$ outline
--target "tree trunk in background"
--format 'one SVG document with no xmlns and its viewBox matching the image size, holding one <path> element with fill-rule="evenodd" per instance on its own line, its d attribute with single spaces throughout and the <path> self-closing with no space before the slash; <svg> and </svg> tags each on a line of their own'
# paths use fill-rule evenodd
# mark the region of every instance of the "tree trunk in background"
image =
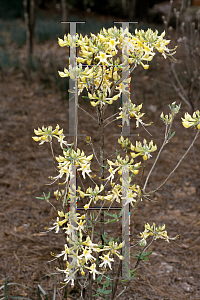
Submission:
<svg viewBox="0 0 200 300">
<path fill-rule="evenodd" d="M 67 0 L 61 0 L 62 16 L 62 21 L 68 21 L 67 8 Z M 63 31 L 63 35 L 66 34 L 68 34 L 68 30 L 69 24 L 65 23 L 63 23 L 62 26 Z"/>
<path fill-rule="evenodd" d="M 128 0 L 122 0 L 122 9 L 124 16 L 126 16 L 128 7 Z"/>
<path fill-rule="evenodd" d="M 35 0 L 23 0 L 24 10 L 24 14 L 26 29 L 26 35 L 27 53 L 27 57 L 30 61 L 33 51 L 33 40 L 35 21 Z"/>
<path fill-rule="evenodd" d="M 136 5 L 136 1 L 138 0 L 131 0 L 129 6 L 129 21 L 137 21 L 137 16 L 135 12 Z"/>
</svg>

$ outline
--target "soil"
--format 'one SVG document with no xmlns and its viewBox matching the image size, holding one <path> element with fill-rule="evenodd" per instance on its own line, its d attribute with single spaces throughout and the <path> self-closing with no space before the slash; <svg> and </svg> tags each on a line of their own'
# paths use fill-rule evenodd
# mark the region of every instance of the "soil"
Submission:
<svg viewBox="0 0 200 300">
<path fill-rule="evenodd" d="M 19 283 L 35 290 L 41 278 L 47 274 L 55 273 L 55 267 L 59 266 L 57 261 L 47 262 L 52 259 L 50 252 L 59 253 L 63 250 L 64 240 L 62 235 L 51 232 L 46 233 L 45 227 L 51 227 L 57 216 L 52 206 L 36 197 L 41 197 L 51 191 L 50 201 L 56 207 L 57 203 L 52 192 L 57 189 L 57 184 L 47 185 L 52 181 L 47 177 L 56 175 L 49 145 L 45 143 L 42 147 L 32 140 L 33 130 L 39 127 L 52 125 L 54 128 L 58 123 L 67 134 L 68 126 L 68 101 L 62 99 L 59 92 L 54 86 L 47 89 L 38 81 L 34 73 L 30 76 L 29 81 L 25 80 L 23 73 L 19 71 L 2 75 L 0 83 L 0 92 L 1 98 L 0 109 L 0 193 L 1 212 L 0 233 L 1 254 L 0 263 L 0 284 L 3 285 L 8 275 L 8 283 Z M 130 283 L 126 293 L 118 299 L 168 299 L 172 300 L 185 299 L 200 299 L 200 218 L 200 190 L 199 159 L 200 137 L 190 152 L 168 181 L 150 200 L 144 199 L 139 205 L 131 221 L 131 246 L 144 229 L 145 224 L 154 222 L 158 225 L 165 223 L 169 237 L 179 235 L 179 239 L 168 243 L 163 240 L 156 240 L 149 248 L 153 253 L 146 262 L 141 262 L 137 270 L 137 275 Z M 175 101 L 180 102 L 178 97 L 168 85 L 156 87 L 152 78 L 161 78 L 166 66 L 163 60 L 159 60 L 159 67 L 152 65 L 148 71 L 144 71 L 140 67 L 132 79 L 131 87 L 132 95 L 132 101 L 143 102 L 145 115 L 143 119 L 145 123 L 154 122 L 147 130 L 153 135 L 151 137 L 141 126 L 136 130 L 135 119 L 131 120 L 131 133 L 136 135 L 129 138 L 134 145 L 136 140 L 153 139 L 155 144 L 160 147 L 164 138 L 165 126 L 159 118 L 161 112 L 168 113 L 167 105 Z M 170 143 L 165 147 L 151 176 L 146 190 L 151 190 L 159 186 L 173 169 L 190 144 L 196 130 L 182 128 L 181 119 L 188 108 L 183 105 L 174 123 L 173 128 L 176 132 Z M 98 124 L 94 125 L 93 119 L 84 112 L 79 109 L 79 133 L 91 136 L 94 146 L 98 153 L 100 143 L 99 138 Z M 105 157 L 109 156 L 120 148 L 115 135 L 120 135 L 120 121 L 109 124 L 106 128 L 105 135 Z M 36 295 L 24 287 L 8 285 L 8 296 L 15 295 L 37 299 Z M 47 276 L 42 280 L 41 285 L 48 295 L 49 299 L 53 299 L 54 276 Z M 79 136 L 78 141 L 78 147 L 84 150 L 87 155 L 92 154 L 92 149 L 85 143 L 85 136 Z M 96 113 L 94 108 L 84 100 L 80 100 L 80 105 L 96 118 Z M 154 152 L 152 160 L 146 161 L 145 177 L 156 156 Z M 111 234 L 117 235 L 121 226 L 110 227 Z M 113 107 L 108 107 L 107 116 L 114 113 Z M 49 42 L 45 44 L 45 49 L 52 49 L 53 45 Z M 132 257 L 131 262 L 131 268 L 135 266 L 136 258 Z M 54 147 L 56 155 L 61 154 L 58 147 Z M 57 294 L 61 299 L 63 290 L 58 290 Z M 140 175 L 136 175 L 136 183 L 139 183 Z M 73 294 L 74 300 L 78 298 L 74 289 Z M 72 138 L 68 137 L 67 141 L 72 142 Z M 87 177 L 86 184 L 91 184 Z M 159 89 L 159 96 L 155 97 Z M 131 252 L 135 249 L 140 249 L 132 247 Z M 36 50 L 42 46 L 38 45 Z"/>
</svg>

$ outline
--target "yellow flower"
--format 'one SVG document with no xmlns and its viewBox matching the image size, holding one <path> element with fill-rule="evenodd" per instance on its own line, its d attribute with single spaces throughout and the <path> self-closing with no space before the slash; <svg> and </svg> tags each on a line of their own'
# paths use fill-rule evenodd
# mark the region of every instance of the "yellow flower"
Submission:
<svg viewBox="0 0 200 300">
<path fill-rule="evenodd" d="M 138 152 L 138 154 L 136 154 L 132 152 L 131 151 L 131 156 L 134 158 L 138 156 L 139 155 L 143 156 L 143 160 L 146 160 L 150 158 L 151 156 L 151 154 L 150 153 L 155 151 L 157 150 L 157 146 L 152 144 L 154 143 L 153 142 L 152 139 L 148 146 L 146 139 L 143 140 L 143 146 L 141 142 L 136 141 L 136 147 L 132 146 L 132 150 L 133 148 L 135 152 Z"/>
<path fill-rule="evenodd" d="M 91 271 L 89 271 L 92 275 L 93 273 L 93 280 L 95 280 L 96 276 L 95 278 L 96 274 L 100 274 L 101 273 L 97 271 L 96 268 L 96 264 L 95 263 L 93 264 L 89 267 L 85 266 L 85 267 Z"/>
<path fill-rule="evenodd" d="M 85 180 L 85 173 L 87 173 L 87 174 L 90 178 L 90 173 L 89 175 L 90 171 L 91 173 L 90 164 L 81 164 L 81 168 L 77 169 L 77 171 L 82 171 L 82 175 Z"/>
<path fill-rule="evenodd" d="M 88 260 L 91 261 L 91 260 L 95 260 L 95 256 L 94 258 L 91 254 L 92 251 L 91 248 L 87 247 L 83 248 L 82 246 L 83 252 L 80 256 L 77 257 L 80 258 L 84 257 L 84 258 L 86 262 L 87 265 Z"/>
<path fill-rule="evenodd" d="M 192 118 L 191 115 L 189 113 L 185 113 L 185 118 L 182 118 L 182 123 L 185 128 L 188 128 L 192 126 L 198 128 L 196 129 L 200 129 L 200 114 L 198 109 L 195 113 L 194 111 Z"/>
<path fill-rule="evenodd" d="M 101 267 L 106 267 L 108 265 L 111 270 L 112 270 L 111 263 L 112 262 L 114 262 L 114 259 L 109 257 L 110 253 L 110 251 L 106 256 L 105 253 L 103 257 L 101 256 L 98 257 L 100 258 L 104 261 L 98 266 Z"/>
<path fill-rule="evenodd" d="M 84 209 L 87 210 L 89 209 L 90 205 L 91 204 L 86 204 L 85 206 L 84 204 Z"/>
<path fill-rule="evenodd" d="M 46 128 L 43 125 L 41 130 L 39 127 L 38 130 L 34 129 L 34 133 L 37 135 L 41 135 L 41 137 L 32 137 L 34 141 L 41 141 L 40 145 L 43 144 L 45 143 L 43 142 L 51 142 L 53 136 L 54 137 L 58 138 L 58 135 L 60 138 L 63 134 L 63 129 L 59 130 L 59 125 L 57 125 L 55 129 L 56 130 L 52 130 L 52 126 L 50 126 Z"/>
<path fill-rule="evenodd" d="M 178 238 L 178 236 L 176 236 L 173 238 L 169 238 L 167 234 L 167 231 L 165 231 L 165 224 L 164 224 L 161 226 L 156 227 L 155 222 L 151 227 L 148 223 L 146 224 L 145 225 L 145 229 L 143 233 L 140 233 L 142 239 L 141 241 L 145 240 L 149 237 L 147 236 L 153 236 L 154 241 L 155 240 L 160 238 L 163 239 L 165 239 L 168 243 L 169 241 L 170 240 L 174 240 Z"/>
<path fill-rule="evenodd" d="M 99 63 L 98 64 L 102 63 L 103 64 L 108 64 L 107 59 L 108 58 L 113 56 L 111 55 L 107 55 L 106 53 L 102 52 L 101 51 L 99 56 L 96 56 L 96 58 L 100 59 Z"/>
</svg>

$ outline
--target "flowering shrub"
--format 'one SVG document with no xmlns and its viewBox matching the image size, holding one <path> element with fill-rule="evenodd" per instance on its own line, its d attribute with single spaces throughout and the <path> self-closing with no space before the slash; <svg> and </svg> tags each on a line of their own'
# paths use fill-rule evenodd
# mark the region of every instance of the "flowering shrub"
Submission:
<svg viewBox="0 0 200 300">
<path fill-rule="evenodd" d="M 126 30 L 114 28 L 104 29 L 97 35 L 91 34 L 91 37 L 78 35 L 74 38 L 65 35 L 64 40 L 58 39 L 59 45 L 62 47 L 74 44 L 79 50 L 78 64 L 73 69 L 70 64 L 69 69 L 64 68 L 64 72 L 59 71 L 60 77 L 69 77 L 77 80 L 78 95 L 86 88 L 88 97 L 92 106 L 96 107 L 101 135 L 100 162 L 93 148 L 92 138 L 86 136 L 86 142 L 92 149 L 93 153 L 88 156 L 73 143 L 69 144 L 66 140 L 62 129 L 57 125 L 54 131 L 51 126 L 42 129 L 34 130 L 36 136 L 32 138 L 42 144 L 49 142 L 54 157 L 52 140 L 56 138 L 62 150 L 62 154 L 55 158 L 57 162 L 57 176 L 51 178 L 53 182 L 58 181 L 65 188 L 56 190 L 54 194 L 60 205 L 57 220 L 49 230 L 55 230 L 56 234 L 63 231 L 66 238 L 63 251 L 59 254 L 51 253 L 54 259 L 62 258 L 65 264 L 63 269 L 56 270 L 64 274 L 64 285 L 79 283 L 81 299 L 100 297 L 107 299 L 117 299 L 126 289 L 130 281 L 136 274 L 135 272 L 141 260 L 146 260 L 150 252 L 145 252 L 154 240 L 161 238 L 168 242 L 178 237 L 170 238 L 165 229 L 165 225 L 160 226 L 145 224 L 145 229 L 140 235 L 137 243 L 141 248 L 140 254 L 135 254 L 137 262 L 133 270 L 129 270 L 129 265 L 125 264 L 126 272 L 125 276 L 120 277 L 121 269 L 121 263 L 127 255 L 125 251 L 121 253 L 125 246 L 125 239 L 120 242 L 112 237 L 110 239 L 104 230 L 104 215 L 103 210 L 109 202 L 109 209 L 105 214 L 110 217 L 106 224 L 119 221 L 126 207 L 131 207 L 130 217 L 143 198 L 151 196 L 166 183 L 190 149 L 198 135 L 200 127 L 200 118 L 199 111 L 195 112 L 192 117 L 187 113 L 182 121 L 185 128 L 193 126 L 197 129 L 197 133 L 192 143 L 177 165 L 162 184 L 153 191 L 146 192 L 146 187 L 150 176 L 164 147 L 174 135 L 171 131 L 173 121 L 180 108 L 175 102 L 169 105 L 170 111 L 169 115 L 161 114 L 160 118 L 166 126 L 164 141 L 146 178 L 144 186 L 141 185 L 141 178 L 137 181 L 137 173 L 144 168 L 146 161 L 152 157 L 157 148 L 152 139 L 149 143 L 147 140 L 131 142 L 129 138 L 119 137 L 118 142 L 123 150 L 124 156 L 117 153 L 117 157 L 112 161 L 107 158 L 107 165 L 104 164 L 104 126 L 104 114 L 106 107 L 114 102 L 124 93 L 128 96 L 128 100 L 120 110 L 119 115 L 113 120 L 122 119 L 122 126 L 130 124 L 130 118 L 136 118 L 136 127 L 152 125 L 143 123 L 142 104 L 136 105 L 131 102 L 129 88 L 131 78 L 122 78 L 122 69 L 128 64 L 131 73 L 139 64 L 145 69 L 149 69 L 149 63 L 156 54 L 155 49 L 165 58 L 169 57 L 173 59 L 174 50 L 168 49 L 169 40 L 164 39 L 164 31 L 161 35 L 149 29 L 145 32 L 136 30 L 134 36 Z M 85 190 L 78 186 L 73 186 L 72 182 L 74 166 L 78 173 L 82 173 L 83 178 L 89 177 L 92 185 Z M 74 209 L 70 209 L 70 202 L 73 197 L 83 201 L 85 213 L 80 214 Z M 91 162 L 94 157 L 99 164 L 102 184 L 98 185 L 94 180 L 96 174 L 91 169 Z M 122 204 L 122 208 L 119 214 L 111 214 L 109 210 L 115 201 Z M 117 287 L 119 282 L 126 284 L 124 290 L 116 296 Z M 97 214 L 91 213 L 97 203 L 100 208 Z M 110 183 L 110 190 L 105 193 L 105 186 Z M 126 182 L 124 175 L 128 171 L 128 182 Z M 124 46 L 127 50 L 128 56 L 123 53 Z M 100 233 L 95 231 L 100 223 Z M 118 272 L 114 266 L 118 260 Z M 117 172 L 120 178 L 118 183 L 116 179 Z M 123 226 L 129 226 L 126 219 Z M 147 239 L 151 237 L 151 241 L 147 244 Z M 123 188 L 128 183 L 128 189 Z M 104 176 L 107 171 L 109 176 Z M 142 178 L 144 177 L 144 172 L 142 171 Z"/>
</svg>

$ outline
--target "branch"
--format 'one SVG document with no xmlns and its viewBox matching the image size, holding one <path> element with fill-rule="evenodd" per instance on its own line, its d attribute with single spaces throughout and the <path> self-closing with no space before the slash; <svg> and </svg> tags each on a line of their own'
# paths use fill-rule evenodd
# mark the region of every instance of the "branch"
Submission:
<svg viewBox="0 0 200 300">
<path fill-rule="evenodd" d="M 144 185 L 143 190 L 144 192 L 146 187 L 146 186 L 148 182 L 150 176 L 155 166 L 162 151 L 167 142 L 169 132 L 170 132 L 173 120 L 172 121 L 169 127 L 169 129 L 167 125 L 166 124 L 165 137 L 163 143 L 160 149 L 156 158 L 152 167 L 149 172 Z"/>
<path fill-rule="evenodd" d="M 92 119 L 96 122 L 98 121 L 92 116 L 92 115 L 82 108 L 81 108 L 79 104 L 78 103 L 78 108 L 79 108 L 85 112 L 86 114 L 90 115 Z"/>
<path fill-rule="evenodd" d="M 168 181 L 169 177 L 173 174 L 180 164 L 185 157 L 192 147 L 194 143 L 198 136 L 199 132 L 199 130 L 198 130 L 191 144 L 188 148 L 187 150 L 180 160 L 176 166 L 167 177 L 163 183 L 157 188 L 153 191 L 149 192 L 147 195 L 153 194 L 163 186 L 164 186 L 167 181 Z"/>
</svg>

